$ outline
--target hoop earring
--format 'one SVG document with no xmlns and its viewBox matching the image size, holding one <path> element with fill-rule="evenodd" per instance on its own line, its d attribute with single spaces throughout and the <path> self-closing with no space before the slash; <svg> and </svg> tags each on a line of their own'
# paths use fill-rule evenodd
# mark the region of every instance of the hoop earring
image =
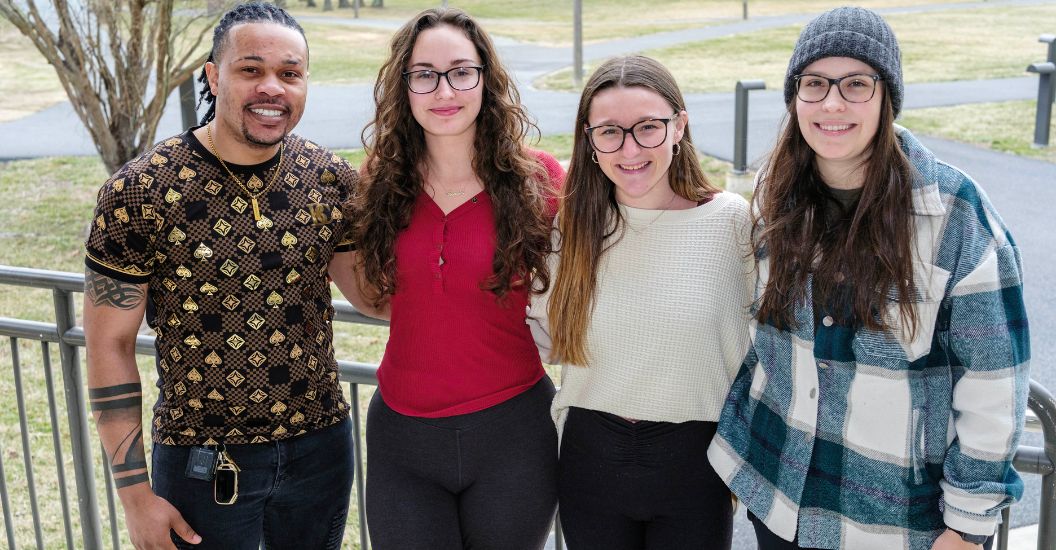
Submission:
<svg viewBox="0 0 1056 550">
<path fill-rule="evenodd" d="M 673 156 L 677 156 L 681 153 L 681 148 L 680 143 L 675 143 L 673 147 Z"/>
<path fill-rule="evenodd" d="M 592 151 L 591 157 L 592 161 L 596 164 L 599 164 L 598 160 L 596 156 L 596 151 Z"/>
</svg>

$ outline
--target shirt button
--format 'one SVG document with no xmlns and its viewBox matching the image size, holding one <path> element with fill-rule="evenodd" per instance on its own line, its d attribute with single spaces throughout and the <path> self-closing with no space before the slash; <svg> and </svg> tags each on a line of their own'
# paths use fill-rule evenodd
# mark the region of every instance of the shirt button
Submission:
<svg viewBox="0 0 1056 550">
<path fill-rule="evenodd" d="M 817 393 L 817 392 L 816 388 L 812 388 L 809 393 L 809 397 L 812 399 L 816 397 Z"/>
<path fill-rule="evenodd" d="M 827 327 L 831 327 L 833 325 L 834 321 L 832 317 L 830 316 L 825 316 L 822 320 L 823 325 Z"/>
<path fill-rule="evenodd" d="M 825 369 L 829 368 L 829 366 L 828 364 L 824 362 L 820 362 L 818 365 L 820 369 Z"/>
</svg>

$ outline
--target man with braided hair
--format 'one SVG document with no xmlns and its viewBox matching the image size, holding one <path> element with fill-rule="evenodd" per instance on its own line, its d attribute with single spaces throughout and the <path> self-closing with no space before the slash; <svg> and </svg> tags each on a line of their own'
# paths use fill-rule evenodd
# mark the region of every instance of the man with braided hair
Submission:
<svg viewBox="0 0 1056 550">
<path fill-rule="evenodd" d="M 258 549 L 262 541 L 269 548 L 339 548 L 343 534 L 353 474 L 351 426 L 333 355 L 328 267 L 348 264 L 347 221 L 339 206 L 350 196 L 357 175 L 347 162 L 292 132 L 305 109 L 309 55 L 303 30 L 285 11 L 270 4 L 249 2 L 227 12 L 215 28 L 212 53 L 203 71 L 203 99 L 212 104 L 201 125 L 164 141 L 120 169 L 102 186 L 86 246 L 85 325 L 90 402 L 125 512 L 130 537 L 136 548 L 194 548 Z M 142 441 L 142 392 L 135 357 L 136 336 L 144 315 L 155 332 L 159 396 L 153 407 L 151 482 Z"/>
</svg>

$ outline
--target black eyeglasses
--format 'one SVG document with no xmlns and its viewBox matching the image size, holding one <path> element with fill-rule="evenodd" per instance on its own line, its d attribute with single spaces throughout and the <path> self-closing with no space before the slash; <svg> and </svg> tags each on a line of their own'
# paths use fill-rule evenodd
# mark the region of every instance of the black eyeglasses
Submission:
<svg viewBox="0 0 1056 550">
<path fill-rule="evenodd" d="M 676 118 L 677 112 L 668 118 L 657 118 L 642 120 L 627 128 L 616 125 L 602 125 L 591 127 L 585 129 L 591 144 L 597 152 L 606 153 L 612 153 L 618 151 L 623 145 L 628 134 L 630 134 L 636 143 L 643 148 L 656 148 L 666 141 L 668 123 Z"/>
<path fill-rule="evenodd" d="M 430 94 L 438 88 L 441 76 L 446 78 L 449 85 L 453 90 L 462 91 L 470 90 L 479 85 L 481 72 L 485 68 L 482 66 L 464 66 L 453 68 L 443 72 L 428 70 L 404 71 L 402 75 L 407 84 L 410 91 L 417 94 Z"/>
<path fill-rule="evenodd" d="M 821 102 L 827 97 L 832 86 L 836 86 L 840 94 L 846 101 L 854 103 L 864 103 L 870 101 L 875 94 L 878 81 L 883 80 L 880 75 L 853 74 L 834 79 L 812 74 L 802 74 L 794 77 L 797 87 L 797 97 L 804 102 L 813 103 Z"/>
</svg>

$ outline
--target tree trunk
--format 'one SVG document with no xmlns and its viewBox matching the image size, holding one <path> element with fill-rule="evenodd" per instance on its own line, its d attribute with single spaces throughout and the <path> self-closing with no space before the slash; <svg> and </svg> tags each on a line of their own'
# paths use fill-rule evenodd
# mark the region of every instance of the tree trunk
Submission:
<svg viewBox="0 0 1056 550">
<path fill-rule="evenodd" d="M 334 10 L 334 6 L 332 0 L 324 0 L 323 9 L 324 13 L 326 11 L 332 11 Z"/>
</svg>

